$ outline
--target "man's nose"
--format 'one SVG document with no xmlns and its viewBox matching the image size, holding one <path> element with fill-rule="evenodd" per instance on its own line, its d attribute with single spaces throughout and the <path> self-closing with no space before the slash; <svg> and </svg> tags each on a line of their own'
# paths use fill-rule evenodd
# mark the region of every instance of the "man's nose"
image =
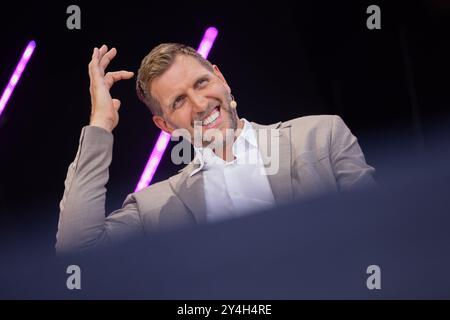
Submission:
<svg viewBox="0 0 450 320">
<path fill-rule="evenodd" d="M 207 111 L 208 107 L 208 99 L 205 98 L 205 97 L 198 95 L 196 95 L 191 97 L 192 107 L 192 111 L 195 113 L 201 113 Z"/>
</svg>

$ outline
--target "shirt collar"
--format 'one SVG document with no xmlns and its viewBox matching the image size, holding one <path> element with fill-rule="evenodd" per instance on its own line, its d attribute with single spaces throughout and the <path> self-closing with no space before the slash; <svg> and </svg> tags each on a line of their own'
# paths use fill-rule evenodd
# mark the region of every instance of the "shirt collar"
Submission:
<svg viewBox="0 0 450 320">
<path fill-rule="evenodd" d="M 241 132 L 233 144 L 233 153 L 238 157 L 240 152 L 245 149 L 240 146 L 244 146 L 247 142 L 251 146 L 257 148 L 258 146 L 256 135 L 255 131 L 251 123 L 244 118 L 240 118 L 244 123 L 243 128 Z M 216 156 L 213 151 L 209 148 L 205 147 L 198 147 L 194 146 L 195 154 L 194 163 L 200 163 L 199 167 L 193 170 L 189 175 L 192 176 L 203 169 L 208 162 L 217 164 L 218 163 L 225 164 L 226 162 L 222 159 Z"/>
</svg>

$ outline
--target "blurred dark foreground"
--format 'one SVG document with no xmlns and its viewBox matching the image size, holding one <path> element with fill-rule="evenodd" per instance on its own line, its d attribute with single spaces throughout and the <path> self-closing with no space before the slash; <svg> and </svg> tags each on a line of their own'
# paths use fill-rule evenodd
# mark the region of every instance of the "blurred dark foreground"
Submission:
<svg viewBox="0 0 450 320">
<path fill-rule="evenodd" d="M 372 144 L 372 151 L 385 161 L 377 169 L 377 187 L 332 195 L 326 195 L 300 203 L 291 203 L 282 208 L 216 224 L 151 236 L 145 239 L 135 239 L 117 246 L 77 255 L 56 257 L 43 239 L 42 232 L 37 230 L 26 237 L 3 236 L 0 265 L 0 299 L 243 299 L 450 299 L 450 176 L 450 137 L 447 125 L 436 130 L 426 150 L 419 150 L 403 144 L 400 138 L 381 144 Z M 69 265 L 78 265 L 81 271 L 81 289 L 68 290 L 67 280 L 71 275 L 66 272 Z M 381 289 L 369 290 L 366 283 L 369 276 L 366 269 L 374 264 L 380 268 Z"/>
</svg>

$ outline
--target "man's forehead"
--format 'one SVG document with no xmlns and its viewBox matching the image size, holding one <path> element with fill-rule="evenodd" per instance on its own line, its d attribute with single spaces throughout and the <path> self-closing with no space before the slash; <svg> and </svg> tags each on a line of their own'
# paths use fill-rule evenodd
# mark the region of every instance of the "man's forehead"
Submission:
<svg viewBox="0 0 450 320">
<path fill-rule="evenodd" d="M 199 74 L 203 74 L 207 69 L 202 65 L 196 59 L 192 57 L 183 55 L 178 55 L 175 60 L 168 70 L 167 70 L 161 75 L 155 79 L 155 81 L 158 87 L 166 87 L 173 88 L 188 79 Z"/>
</svg>

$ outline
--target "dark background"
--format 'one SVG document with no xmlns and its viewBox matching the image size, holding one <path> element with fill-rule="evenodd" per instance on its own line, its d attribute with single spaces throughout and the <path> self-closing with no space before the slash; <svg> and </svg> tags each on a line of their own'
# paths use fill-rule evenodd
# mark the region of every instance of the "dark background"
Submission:
<svg viewBox="0 0 450 320">
<path fill-rule="evenodd" d="M 75 157 L 81 128 L 88 123 L 90 111 L 89 82 L 87 68 L 93 47 L 105 44 L 116 47 L 119 53 L 109 69 L 126 69 L 136 72 L 143 57 L 155 46 L 163 42 L 181 42 L 197 48 L 205 29 L 210 26 L 218 27 L 219 34 L 209 56 L 211 62 L 218 65 L 232 89 L 238 104 L 239 115 L 249 120 L 266 124 L 313 114 L 339 114 L 358 138 L 368 163 L 377 168 L 386 154 L 379 151 L 401 136 L 405 150 L 419 155 L 426 153 L 434 128 L 449 115 L 449 56 L 450 4 L 446 1 L 417 1 L 310 1 L 294 2 L 280 1 L 264 4 L 260 2 L 201 2 L 144 1 L 108 2 L 27 2 L 3 3 L 0 8 L 0 33 L 2 38 L 0 54 L 0 88 L 5 87 L 28 41 L 35 40 L 37 47 L 0 120 L 0 223 L 3 235 L 9 232 L 19 236 L 30 233 L 38 226 L 45 226 L 47 242 L 53 246 L 67 167 Z M 121 82 L 113 88 L 113 96 L 122 99 L 119 126 L 114 130 L 115 145 L 108 186 L 107 212 L 119 208 L 126 195 L 134 190 L 159 132 L 152 122 L 150 112 L 136 97 L 134 80 Z M 366 26 L 366 7 L 375 3 L 381 7 L 381 30 L 368 30 Z M 81 7 L 81 30 L 67 30 L 66 25 L 66 9 L 72 3 Z M 165 157 L 153 181 L 164 180 L 180 170 Z"/>
</svg>

